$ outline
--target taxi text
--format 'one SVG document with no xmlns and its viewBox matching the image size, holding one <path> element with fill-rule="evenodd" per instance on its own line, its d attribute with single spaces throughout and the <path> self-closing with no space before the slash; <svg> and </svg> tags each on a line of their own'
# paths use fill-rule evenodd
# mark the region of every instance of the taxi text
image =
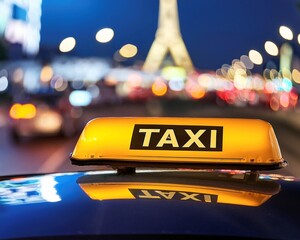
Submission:
<svg viewBox="0 0 300 240">
<path fill-rule="evenodd" d="M 134 128 L 132 137 L 131 142 L 130 149 L 165 150 L 178 150 L 201 151 L 222 151 L 223 127 L 217 126 L 195 126 L 161 125 L 148 125 L 136 124 Z"/>
</svg>

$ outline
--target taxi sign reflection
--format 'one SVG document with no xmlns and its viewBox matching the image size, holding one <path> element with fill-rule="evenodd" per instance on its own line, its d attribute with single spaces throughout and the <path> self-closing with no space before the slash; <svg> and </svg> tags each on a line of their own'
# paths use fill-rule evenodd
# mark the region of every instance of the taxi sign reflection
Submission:
<svg viewBox="0 0 300 240">
<path fill-rule="evenodd" d="M 254 177 L 252 173 L 245 173 L 238 175 L 234 175 L 226 173 L 214 172 L 185 172 L 174 171 L 170 172 L 150 173 L 138 173 L 131 175 L 103 174 L 95 175 L 86 175 L 79 178 L 77 182 L 81 188 L 91 199 L 96 200 L 138 200 L 185 201 L 190 201 L 202 203 L 229 204 L 251 206 L 259 206 L 280 191 L 280 185 L 276 182 L 265 180 L 260 180 Z"/>
</svg>

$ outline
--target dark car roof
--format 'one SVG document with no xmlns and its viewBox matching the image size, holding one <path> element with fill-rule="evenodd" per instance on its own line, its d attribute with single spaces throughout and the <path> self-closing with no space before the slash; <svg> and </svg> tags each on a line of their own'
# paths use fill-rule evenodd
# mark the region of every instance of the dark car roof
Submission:
<svg viewBox="0 0 300 240">
<path fill-rule="evenodd" d="M 106 172 L 84 172 L 60 174 L 52 174 L 5 180 L 0 181 L 0 239 L 19 238 L 48 238 L 59 237 L 64 238 L 71 237 L 72 239 L 83 238 L 91 239 L 96 236 L 101 235 L 113 237 L 118 235 L 123 237 L 134 236 L 151 236 L 164 235 L 195 236 L 236 237 L 274 239 L 298 239 L 300 235 L 300 221 L 298 207 L 300 200 L 299 181 L 265 180 L 255 186 L 249 182 L 244 188 L 239 181 L 228 181 L 223 176 L 230 175 L 232 180 L 239 174 L 231 173 L 221 173 L 225 181 L 217 181 L 209 176 L 215 173 L 205 173 L 205 179 L 202 172 L 194 172 L 180 171 L 176 173 L 160 172 L 150 172 L 138 173 L 133 176 L 119 176 Z M 228 204 L 215 202 L 193 201 L 181 201 L 180 198 L 130 199 L 92 200 L 93 196 L 89 196 L 80 185 L 85 183 L 104 185 L 108 182 L 120 183 L 127 182 L 155 182 L 159 184 L 168 184 L 175 180 L 176 184 L 200 185 L 205 189 L 219 189 L 232 187 L 233 191 L 239 191 L 245 195 L 254 190 L 259 193 L 264 191 L 272 196 L 258 207 L 239 205 L 239 199 L 235 200 L 236 204 Z M 259 178 L 269 179 L 269 175 L 263 175 Z M 112 196 L 116 193 L 111 191 Z"/>
</svg>

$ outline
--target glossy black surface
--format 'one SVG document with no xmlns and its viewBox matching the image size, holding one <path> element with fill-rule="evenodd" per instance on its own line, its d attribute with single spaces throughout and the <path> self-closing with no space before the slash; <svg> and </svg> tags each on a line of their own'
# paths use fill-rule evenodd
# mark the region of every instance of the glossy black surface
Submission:
<svg viewBox="0 0 300 240">
<path fill-rule="evenodd" d="M 276 182 L 279 187 L 274 193 L 274 195 L 259 207 L 244 206 L 231 204 L 210 203 L 191 201 L 148 200 L 143 199 L 125 200 L 107 200 L 103 201 L 93 200 L 81 189 L 78 182 L 87 181 L 102 181 L 103 177 L 101 172 L 54 174 L 7 180 L 1 180 L 0 185 L 0 239 L 38 237 L 69 236 L 88 236 L 105 235 L 152 234 L 157 235 L 166 234 L 215 236 L 284 239 L 298 239 L 300 235 L 300 218 L 298 208 L 300 200 L 300 183 L 294 179 L 279 178 Z M 226 182 L 212 179 L 206 179 L 195 180 L 196 173 L 178 173 L 178 179 L 182 180 L 186 177 L 186 184 L 202 184 L 207 183 L 220 184 Z M 155 178 L 158 184 L 160 180 L 159 174 L 164 177 L 163 173 L 146 174 L 152 183 Z M 176 174 L 163 178 L 165 182 L 176 178 Z M 261 175 L 259 179 L 270 179 L 269 175 Z M 271 180 L 271 184 L 265 184 L 273 189 L 275 181 Z M 240 182 L 233 180 L 233 185 L 239 186 Z M 231 180 L 224 184 L 227 186 L 232 185 Z M 234 174 L 228 173 L 232 179 Z M 141 176 L 138 180 L 145 178 Z M 222 173 L 225 177 L 227 173 Z"/>
</svg>

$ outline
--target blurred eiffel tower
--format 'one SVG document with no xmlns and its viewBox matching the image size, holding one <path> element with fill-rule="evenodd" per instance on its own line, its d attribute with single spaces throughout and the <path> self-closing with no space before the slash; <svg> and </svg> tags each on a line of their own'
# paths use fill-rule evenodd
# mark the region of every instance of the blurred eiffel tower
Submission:
<svg viewBox="0 0 300 240">
<path fill-rule="evenodd" d="M 143 71 L 153 72 L 158 71 L 162 64 L 165 59 L 168 59 L 168 54 L 170 54 L 175 64 L 176 65 L 184 68 L 188 73 L 194 69 L 193 64 L 190 57 L 181 35 L 180 31 L 178 13 L 177 0 L 160 0 L 159 9 L 158 30 L 157 28 L 155 39 L 150 49 L 147 57 L 143 66 Z"/>
</svg>

